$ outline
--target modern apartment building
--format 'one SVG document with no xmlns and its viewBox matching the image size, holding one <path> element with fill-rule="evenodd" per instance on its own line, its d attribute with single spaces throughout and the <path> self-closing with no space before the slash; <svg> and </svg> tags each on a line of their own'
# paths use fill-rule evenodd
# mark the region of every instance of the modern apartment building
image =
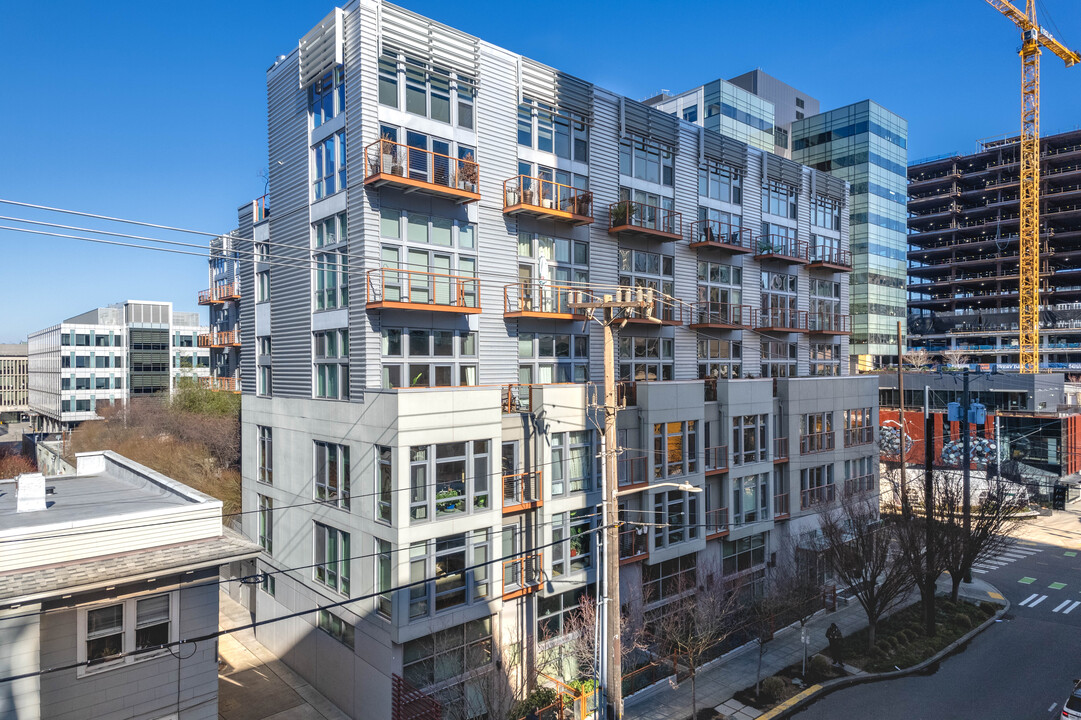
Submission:
<svg viewBox="0 0 1081 720">
<path fill-rule="evenodd" d="M 998 369 L 1019 369 L 1019 150 L 1018 137 L 982 142 L 978 152 L 968 155 L 951 154 L 913 164 L 908 171 L 909 344 L 935 353 L 959 349 L 973 362 L 997 365 Z M 1041 195 L 1040 368 L 1081 370 L 1081 283 L 1076 261 L 1081 253 L 1081 210 L 1079 206 L 1081 169 L 1081 130 L 1041 137 Z"/>
<path fill-rule="evenodd" d="M 866 370 L 896 361 L 896 323 L 905 318 L 905 220 L 907 145 L 907 122 L 870 99 L 820 113 L 820 101 L 758 69 L 728 80 L 718 80 L 669 99 L 646 101 L 667 112 L 679 113 L 705 95 L 705 89 L 719 84 L 752 96 L 757 104 L 754 116 L 768 119 L 775 144 L 772 151 L 848 182 L 850 196 L 848 204 L 851 257 L 845 261 L 854 268 L 848 280 L 852 321 L 849 351 L 855 368 Z M 697 121 L 699 125 L 752 143 L 744 129 L 727 120 L 722 123 Z M 814 208 L 815 212 L 833 213 L 832 207 Z M 683 119 L 702 117 L 695 109 Z M 734 113 L 722 102 L 722 115 Z M 804 240 L 814 246 L 819 239 L 813 236 Z"/>
<path fill-rule="evenodd" d="M 28 352 L 26 342 L 15 344 L 0 344 L 0 421 L 17 420 L 28 411 Z"/>
<path fill-rule="evenodd" d="M 29 368 L 29 406 L 37 429 L 50 432 L 68 428 L 80 422 L 99 418 L 98 407 L 126 401 L 129 397 L 171 391 L 180 378 L 206 376 L 209 371 L 209 350 L 198 347 L 198 336 L 208 330 L 199 324 L 199 313 L 173 311 L 171 302 L 129 301 L 94 309 L 32 334 L 28 338 Z"/>
<path fill-rule="evenodd" d="M 800 545 L 812 556 L 820 507 L 845 493 L 876 492 L 877 377 L 848 377 L 848 193 L 838 179 L 670 115 L 382 1 L 356 0 L 327 16 L 268 71 L 269 218 L 253 202 L 240 208 L 242 284 L 241 329 L 243 489 L 246 533 L 265 547 L 259 568 L 273 571 L 254 600 L 260 640 L 353 717 L 388 717 L 405 697 L 434 697 L 450 717 L 483 717 L 489 708 L 484 679 L 498 668 L 518 684 L 563 633 L 564 621 L 597 586 L 601 490 L 597 387 L 604 375 L 602 333 L 574 303 L 628 286 L 657 292 L 653 323 L 640 312 L 617 330 L 615 368 L 623 405 L 618 422 L 622 530 L 618 558 L 623 599 L 662 608 L 677 577 L 753 588 L 765 578 L 772 555 Z M 822 237 L 813 253 L 805 240 Z"/>
<path fill-rule="evenodd" d="M 209 348 L 210 374 L 199 379 L 204 386 L 216 391 L 240 392 L 240 301 L 239 252 L 236 247 L 237 237 L 224 235 L 210 241 L 209 272 L 209 289 L 199 292 L 198 303 L 209 307 L 209 331 L 198 336 L 198 348 Z"/>
<path fill-rule="evenodd" d="M 675 96 L 663 94 L 647 99 L 645 103 L 662 111 L 767 152 L 781 151 L 776 154 L 785 155 L 779 138 L 775 133 L 775 113 L 773 104 L 738 85 L 722 79 L 718 79 Z"/>
</svg>

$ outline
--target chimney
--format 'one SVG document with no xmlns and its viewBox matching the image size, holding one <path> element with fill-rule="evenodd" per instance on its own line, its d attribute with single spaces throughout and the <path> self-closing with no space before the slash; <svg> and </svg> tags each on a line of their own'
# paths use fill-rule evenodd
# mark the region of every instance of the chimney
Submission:
<svg viewBox="0 0 1081 720">
<path fill-rule="evenodd" d="M 45 476 L 41 473 L 20 474 L 16 479 L 17 513 L 41 511 L 46 510 L 46 497 Z"/>
</svg>

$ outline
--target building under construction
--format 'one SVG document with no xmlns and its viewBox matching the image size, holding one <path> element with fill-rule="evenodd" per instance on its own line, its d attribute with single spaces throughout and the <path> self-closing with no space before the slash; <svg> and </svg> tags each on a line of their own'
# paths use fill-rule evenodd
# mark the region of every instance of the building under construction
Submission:
<svg viewBox="0 0 1081 720">
<path fill-rule="evenodd" d="M 922 161 L 909 167 L 908 227 L 909 231 L 908 274 L 909 347 L 922 347 L 936 354 L 952 349 L 963 351 L 972 363 L 997 364 L 999 369 L 1015 370 L 1019 361 L 1019 143 L 1017 137 L 981 142 L 978 153 L 964 156 L 953 154 Z M 1081 129 L 1041 138 L 1040 317 L 1040 367 L 1081 371 Z"/>
</svg>

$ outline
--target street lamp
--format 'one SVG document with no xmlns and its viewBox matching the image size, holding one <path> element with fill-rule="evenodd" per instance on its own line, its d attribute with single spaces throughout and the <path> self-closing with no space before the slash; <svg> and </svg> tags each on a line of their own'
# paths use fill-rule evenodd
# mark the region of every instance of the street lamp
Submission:
<svg viewBox="0 0 1081 720">
<path fill-rule="evenodd" d="M 640 488 L 618 491 L 613 495 L 617 497 L 625 496 L 638 493 L 647 490 L 664 487 L 674 487 L 685 492 L 699 493 L 703 493 L 703 488 L 694 486 L 685 481 L 683 483 L 667 482 L 653 484 Z"/>
</svg>

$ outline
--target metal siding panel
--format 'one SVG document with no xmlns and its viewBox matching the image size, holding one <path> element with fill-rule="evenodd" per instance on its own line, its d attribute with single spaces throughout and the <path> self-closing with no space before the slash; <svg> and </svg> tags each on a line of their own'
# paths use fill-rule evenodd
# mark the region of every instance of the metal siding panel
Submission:
<svg viewBox="0 0 1081 720">
<path fill-rule="evenodd" d="M 674 258 L 675 297 L 683 304 L 684 322 L 689 322 L 692 307 L 689 303 L 697 299 L 697 252 L 689 246 L 690 223 L 697 219 L 697 156 L 695 152 L 697 128 L 693 125 L 680 123 L 679 129 L 682 135 L 680 147 L 686 148 L 684 152 L 677 152 L 674 159 L 674 173 L 675 209 L 682 214 L 683 239 L 665 245 L 671 245 Z M 697 333 L 685 325 L 675 328 L 674 339 L 674 379 L 697 379 Z"/>
<path fill-rule="evenodd" d="M 761 230 L 761 191 L 763 158 L 764 152 L 747 146 L 746 159 L 742 187 L 743 191 L 742 200 L 742 227 L 755 237 Z M 761 264 L 748 255 L 743 261 L 743 303 L 749 305 L 756 310 L 761 309 Z M 761 341 L 764 337 L 756 332 L 745 332 L 742 350 L 744 376 L 759 376 L 761 372 Z"/>
<path fill-rule="evenodd" d="M 590 188 L 594 195 L 594 208 L 595 222 L 588 226 L 590 243 L 590 282 L 595 287 L 616 287 L 618 280 L 618 257 L 616 240 L 607 233 L 609 204 L 619 201 L 618 145 L 619 141 L 619 108 L 618 99 L 615 95 L 595 87 L 593 91 L 594 123 L 590 132 L 590 152 L 589 156 Z M 601 384 L 604 376 L 603 351 L 603 334 L 594 323 L 590 323 L 590 380 Z M 617 341 L 615 361 L 619 361 Z"/>
</svg>

